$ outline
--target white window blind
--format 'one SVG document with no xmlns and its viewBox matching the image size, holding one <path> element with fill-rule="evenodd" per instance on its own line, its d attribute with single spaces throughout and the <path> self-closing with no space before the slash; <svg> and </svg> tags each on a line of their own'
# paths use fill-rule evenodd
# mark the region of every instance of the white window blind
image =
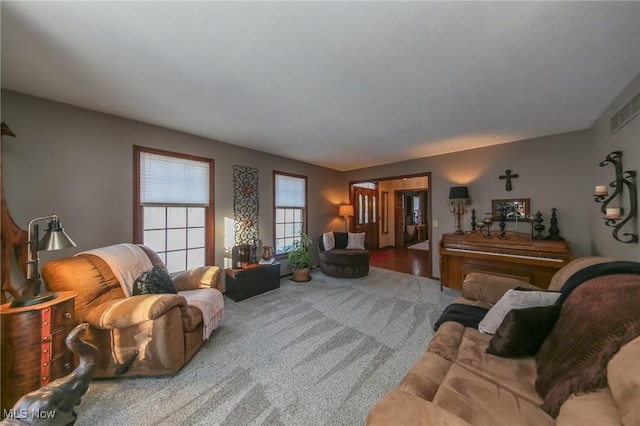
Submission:
<svg viewBox="0 0 640 426">
<path fill-rule="evenodd" d="M 298 207 L 305 208 L 305 179 L 291 176 L 277 174 L 275 177 L 275 202 L 276 206 L 291 207 Z"/>
<path fill-rule="evenodd" d="M 153 203 L 208 206 L 210 189 L 209 174 L 209 164 L 205 162 L 166 156 L 145 152 L 140 152 L 140 204 L 155 204 Z"/>
</svg>

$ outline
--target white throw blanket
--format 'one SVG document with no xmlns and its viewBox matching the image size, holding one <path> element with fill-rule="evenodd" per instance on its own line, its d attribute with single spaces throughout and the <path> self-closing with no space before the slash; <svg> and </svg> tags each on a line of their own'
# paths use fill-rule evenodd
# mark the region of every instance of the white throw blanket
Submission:
<svg viewBox="0 0 640 426">
<path fill-rule="evenodd" d="M 224 299 L 221 293 L 217 289 L 207 288 L 192 290 L 178 292 L 178 294 L 186 299 L 188 305 L 196 307 L 202 312 L 203 320 L 203 340 L 207 340 L 213 331 L 218 328 L 224 318 Z"/>
<path fill-rule="evenodd" d="M 88 254 L 98 256 L 110 267 L 121 286 L 126 297 L 130 297 L 133 293 L 133 284 L 140 274 L 153 268 L 153 266 L 148 256 L 141 248 L 134 244 L 127 243 L 123 243 L 82 252 L 75 255 Z"/>
</svg>

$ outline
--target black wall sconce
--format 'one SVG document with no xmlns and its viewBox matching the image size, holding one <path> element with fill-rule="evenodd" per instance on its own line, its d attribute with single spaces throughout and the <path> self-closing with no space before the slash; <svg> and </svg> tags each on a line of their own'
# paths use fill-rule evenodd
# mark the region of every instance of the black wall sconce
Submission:
<svg viewBox="0 0 640 426">
<path fill-rule="evenodd" d="M 599 163 L 599 166 L 604 167 L 610 164 L 614 166 L 615 172 L 615 180 L 609 183 L 609 187 L 614 188 L 614 192 L 609 196 L 607 185 L 599 185 L 595 187 L 594 201 L 598 203 L 602 203 L 601 211 L 604 215 L 605 224 L 613 228 L 613 237 L 618 241 L 625 243 L 638 243 L 638 235 L 631 233 L 623 233 L 624 239 L 621 239 L 618 234 L 623 226 L 637 216 L 637 188 L 635 180 L 636 175 L 636 171 L 623 171 L 621 151 L 615 151 L 606 156 L 605 160 Z M 626 214 L 621 207 L 608 207 L 612 201 L 618 197 L 619 202 L 622 203 L 625 186 L 629 193 L 629 210 Z"/>
</svg>

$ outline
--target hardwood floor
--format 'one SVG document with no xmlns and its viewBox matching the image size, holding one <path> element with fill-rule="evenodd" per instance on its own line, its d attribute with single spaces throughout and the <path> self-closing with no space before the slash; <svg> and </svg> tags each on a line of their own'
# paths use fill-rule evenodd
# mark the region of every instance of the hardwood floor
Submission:
<svg viewBox="0 0 640 426">
<path fill-rule="evenodd" d="M 429 262 L 430 251 L 423 250 L 409 249 L 405 247 L 387 247 L 380 249 L 371 251 L 370 267 L 371 266 L 426 277 L 431 277 L 432 273 Z"/>
</svg>

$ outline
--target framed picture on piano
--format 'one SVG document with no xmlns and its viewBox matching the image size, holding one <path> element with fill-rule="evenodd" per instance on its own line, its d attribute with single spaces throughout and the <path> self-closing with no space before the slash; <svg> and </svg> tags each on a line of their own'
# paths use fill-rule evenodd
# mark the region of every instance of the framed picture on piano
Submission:
<svg viewBox="0 0 640 426">
<path fill-rule="evenodd" d="M 503 220 L 506 222 L 529 221 L 530 211 L 530 199 L 501 199 L 497 200 L 492 200 L 492 217 L 494 221 L 499 221 Z"/>
</svg>

